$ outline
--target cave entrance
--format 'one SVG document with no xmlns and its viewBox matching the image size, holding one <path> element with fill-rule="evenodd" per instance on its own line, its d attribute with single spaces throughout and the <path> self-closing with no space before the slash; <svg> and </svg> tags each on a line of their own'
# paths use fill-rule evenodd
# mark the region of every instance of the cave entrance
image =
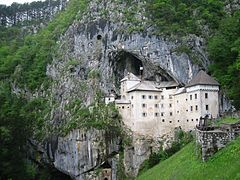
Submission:
<svg viewBox="0 0 240 180">
<path fill-rule="evenodd" d="M 132 54 L 128 52 L 124 51 L 119 51 L 121 52 L 117 52 L 112 58 L 112 61 L 113 71 L 115 78 L 115 83 L 119 88 L 120 84 L 120 80 L 124 78 L 127 74 L 129 71 L 137 76 L 140 76 L 140 67 L 143 67 L 143 64 L 141 60 Z"/>
</svg>

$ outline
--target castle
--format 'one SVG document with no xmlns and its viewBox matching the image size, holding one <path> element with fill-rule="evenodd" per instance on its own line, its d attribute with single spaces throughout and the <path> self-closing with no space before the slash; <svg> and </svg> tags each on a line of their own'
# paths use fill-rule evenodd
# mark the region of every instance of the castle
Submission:
<svg viewBox="0 0 240 180">
<path fill-rule="evenodd" d="M 113 95 L 105 98 L 105 102 L 107 103 L 115 101 L 116 106 L 122 116 L 124 124 L 134 132 L 141 135 L 146 135 L 154 137 L 159 137 L 167 134 L 171 134 L 176 127 L 180 127 L 186 131 L 193 130 L 199 122 L 201 118 L 207 115 L 212 118 L 217 118 L 219 115 L 219 83 L 210 76 L 201 70 L 185 87 L 180 87 L 179 84 L 173 81 L 163 81 L 159 83 L 152 81 L 141 80 L 140 78 L 129 72 L 128 75 L 121 80 L 121 98 L 116 100 Z"/>
</svg>

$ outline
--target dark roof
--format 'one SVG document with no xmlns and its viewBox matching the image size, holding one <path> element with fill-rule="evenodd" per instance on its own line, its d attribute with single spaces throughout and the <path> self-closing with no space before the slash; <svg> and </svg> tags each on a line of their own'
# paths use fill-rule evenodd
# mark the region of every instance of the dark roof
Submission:
<svg viewBox="0 0 240 180">
<path fill-rule="evenodd" d="M 205 72 L 203 70 L 199 71 L 197 75 L 185 86 L 188 87 L 196 85 L 215 85 L 219 86 L 219 84 L 215 79 L 210 76 Z"/>
<path fill-rule="evenodd" d="M 154 82 L 152 81 L 142 81 L 140 82 L 128 90 L 128 92 L 135 91 L 158 91 L 162 92 L 161 91 L 158 87 L 157 89 L 156 86 Z"/>
<path fill-rule="evenodd" d="M 179 84 L 174 81 L 163 81 L 159 83 L 161 84 L 156 87 L 158 88 L 162 88 L 173 87 L 177 87 Z"/>
</svg>

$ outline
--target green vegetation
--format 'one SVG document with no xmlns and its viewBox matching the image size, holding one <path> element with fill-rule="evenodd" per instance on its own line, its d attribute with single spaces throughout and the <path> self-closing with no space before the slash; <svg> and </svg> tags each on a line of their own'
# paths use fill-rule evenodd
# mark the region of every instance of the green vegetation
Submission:
<svg viewBox="0 0 240 180">
<path fill-rule="evenodd" d="M 0 170 L 1 178 L 6 179 L 34 179 L 36 174 L 34 166 L 25 160 L 25 145 L 28 137 L 33 136 L 40 140 L 44 139 L 50 131 L 65 134 L 75 128 L 94 128 L 105 131 L 110 134 L 121 135 L 122 133 L 121 126 L 117 112 L 112 105 L 106 106 L 102 103 L 98 102 L 89 107 L 84 107 L 80 101 L 76 101 L 69 105 L 68 109 L 73 114 L 72 119 L 65 123 L 58 129 L 52 129 L 45 121 L 46 117 L 49 113 L 49 102 L 45 99 L 41 97 L 29 100 L 28 92 L 34 92 L 39 89 L 43 84 L 46 87 L 49 81 L 46 75 L 46 68 L 47 64 L 51 63 L 55 56 L 61 57 L 58 51 L 58 39 L 63 34 L 76 18 L 80 19 L 83 11 L 84 11 L 89 0 L 71 0 L 65 10 L 57 15 L 47 26 L 34 35 L 28 35 L 16 26 L 10 27 L 0 26 L 0 143 Z M 240 86 L 235 85 L 240 83 L 240 20 L 239 22 L 240 14 L 239 10 L 228 15 L 223 11 L 224 5 L 222 1 L 204 0 L 189 1 L 183 0 L 151 0 L 146 2 L 147 9 L 146 14 L 150 20 L 149 25 L 155 26 L 157 30 L 156 34 L 184 36 L 191 33 L 205 37 L 209 39 L 208 51 L 213 63 L 210 68 L 211 72 L 219 81 L 237 108 L 240 108 Z M 185 142 L 176 142 L 170 150 L 153 153 L 143 169 L 148 169 L 160 161 L 163 161 L 160 165 L 169 161 L 177 155 L 170 157 L 173 153 L 180 149 Z M 145 28 L 139 19 L 134 14 L 137 6 L 132 6 L 132 11 L 124 10 L 124 13 L 127 17 L 126 21 L 134 26 L 127 28 L 128 33 L 139 31 L 144 31 Z M 11 85 L 15 84 L 27 93 L 17 96 L 12 93 Z M 89 72 L 88 77 L 97 83 L 100 73 L 96 69 Z M 198 62 L 188 47 L 182 46 L 177 51 L 187 53 L 194 61 Z M 67 68 L 78 65 L 80 62 L 72 58 L 66 65 Z M 83 81 L 79 87 L 82 91 L 86 91 L 88 86 Z M 192 165 L 198 167 L 202 170 L 204 166 L 196 160 Z M 0 6 L 2 12 L 6 11 L 5 7 Z M 131 0 L 125 0 L 130 7 Z M 192 154 L 183 150 L 186 153 L 184 157 Z M 192 160 L 189 156 L 186 162 Z M 187 148 L 194 148 L 190 144 Z M 130 141 L 125 138 L 125 142 Z M 209 165 L 210 169 L 214 165 Z M 31 22 L 34 24 L 39 22 Z M 102 13 L 107 13 L 107 10 Z"/>
<path fill-rule="evenodd" d="M 64 12 L 60 13 L 49 23 L 47 27 L 40 30 L 40 32 L 35 35 L 30 35 L 26 37 L 22 46 L 15 48 L 6 44 L 0 48 L 0 80 L 12 77 L 15 72 L 15 74 L 14 78 L 20 87 L 26 87 L 32 91 L 39 87 L 43 82 L 47 81 L 46 72 L 46 68 L 47 64 L 51 62 L 56 51 L 58 47 L 56 43 L 61 34 L 63 34 L 75 18 L 75 17 L 79 10 L 82 12 L 85 8 L 87 3 L 86 0 L 71 0 Z M 20 71 L 14 72 L 17 65 L 19 70 Z M 10 50 L 13 53 L 6 53 Z"/>
<path fill-rule="evenodd" d="M 0 170 L 1 178 L 6 179 L 11 178 L 15 179 L 19 179 L 19 177 L 26 177 L 27 179 L 31 179 L 31 174 L 29 171 L 29 166 L 24 159 L 25 149 L 23 145 L 26 143 L 27 138 L 31 135 L 32 131 L 33 119 L 31 119 L 31 115 L 25 116 L 28 113 L 24 110 L 28 109 L 26 107 L 27 103 L 25 99 L 16 97 L 16 96 L 11 94 L 11 90 L 9 86 L 5 84 L 1 84 L 0 95 L 1 102 L 0 105 L 0 148 Z"/>
<path fill-rule="evenodd" d="M 117 169 L 117 179 L 120 180 L 124 180 L 129 179 L 126 175 L 125 173 L 124 162 L 123 163 L 124 159 L 124 154 L 125 153 L 121 152 L 119 154 L 119 159 Z"/>
<path fill-rule="evenodd" d="M 229 98 L 233 100 L 233 103 L 238 110 L 240 107 L 240 86 L 238 85 L 240 82 L 240 24 L 240 9 L 231 16 L 229 16 L 221 20 L 221 24 L 219 28 L 214 35 L 210 38 L 209 42 L 208 49 L 210 55 L 210 59 L 213 60 L 213 64 L 210 67 L 210 69 L 213 74 L 220 82 L 225 91 L 229 97 Z"/>
<path fill-rule="evenodd" d="M 208 33 L 215 32 L 213 31 L 219 27 L 219 21 L 227 14 L 224 10 L 224 1 L 202 0 L 188 1 L 190 0 L 149 0 L 143 3 L 143 1 L 138 3 L 131 3 L 133 2 L 128 0 L 116 1 L 115 2 L 120 4 L 124 3 L 128 7 L 124 10 L 120 10 L 124 15 L 123 20 L 130 25 L 124 33 L 143 32 L 146 30 L 146 27 L 154 26 L 154 34 L 160 35 L 164 35 L 183 36 L 190 34 L 195 34 L 201 36 L 208 36 Z M 138 14 L 140 13 L 147 18 L 143 18 Z M 145 11 L 141 11 L 144 9 Z"/>
<path fill-rule="evenodd" d="M 156 34 L 167 34 L 184 35 L 189 33 L 194 34 L 201 35 L 205 35 L 205 31 L 204 27 L 210 30 L 216 29 L 218 27 L 220 19 L 225 15 L 224 8 L 224 4 L 222 1 L 202 0 L 189 1 L 183 0 L 151 0 L 147 2 L 147 15 L 151 19 L 150 23 L 155 25 L 157 28 Z"/>
<path fill-rule="evenodd" d="M 213 125 L 219 126 L 219 125 L 227 123 L 225 124 L 233 124 L 239 122 L 240 122 L 240 119 L 232 117 L 225 117 L 227 118 L 218 119 L 212 123 L 214 124 Z"/>
<path fill-rule="evenodd" d="M 56 43 L 61 34 L 63 34 L 75 18 L 75 17 L 79 10 L 82 12 L 86 6 L 86 0 L 73 0 L 69 2 L 67 9 L 56 16 L 47 26 L 34 35 L 22 36 L 21 30 L 16 27 L 0 27 L 0 102 L 0 162 L 0 169 L 1 179 L 34 179 L 36 174 L 34 166 L 25 160 L 26 154 L 26 143 L 28 138 L 33 136 L 39 139 L 44 139 L 50 128 L 45 121 L 47 115 L 49 110 L 48 102 L 41 97 L 29 100 L 22 94 L 17 97 L 12 91 L 11 87 L 13 82 L 18 86 L 28 90 L 34 91 L 44 83 L 48 82 L 46 75 L 46 65 L 52 61 L 53 56 L 56 52 L 57 47 Z"/>
<path fill-rule="evenodd" d="M 142 174 L 143 173 L 157 164 L 167 159 L 177 152 L 193 140 L 193 138 L 192 134 L 188 133 L 183 132 L 185 131 L 179 130 L 175 133 L 175 139 L 172 143 L 170 148 L 165 149 L 164 151 L 162 147 L 161 147 L 158 152 L 153 152 L 150 156 L 148 160 L 145 160 L 140 169 L 140 173 L 138 174 Z"/>
<path fill-rule="evenodd" d="M 159 179 L 164 180 L 174 179 L 181 180 L 194 179 L 198 180 L 209 179 L 214 180 L 223 179 L 236 180 L 240 178 L 240 171 L 239 173 L 240 165 L 239 157 L 240 155 L 240 138 L 232 142 L 225 148 L 216 153 L 215 155 L 206 162 L 203 162 L 195 157 L 195 143 L 190 143 L 180 151 L 168 159 L 160 163 L 159 164 L 138 177 L 137 179 L 142 180 L 155 180 Z"/>
<path fill-rule="evenodd" d="M 66 64 L 65 66 L 68 68 L 70 67 L 74 67 L 80 64 L 80 61 L 74 59 L 70 59 Z"/>
<path fill-rule="evenodd" d="M 106 104 L 100 102 L 88 107 L 84 106 L 79 100 L 77 100 L 72 103 L 65 109 L 67 109 L 71 111 L 71 116 L 72 118 L 65 123 L 61 128 L 60 132 L 64 135 L 68 134 L 72 129 L 83 128 L 87 129 L 94 128 L 100 130 L 104 130 L 108 134 L 119 136 L 123 134 L 121 122 L 121 118 L 114 104 L 104 105 Z"/>
<path fill-rule="evenodd" d="M 93 69 L 88 73 L 88 78 L 91 79 L 98 79 L 100 77 L 100 73 L 99 70 Z"/>
<path fill-rule="evenodd" d="M 156 34 L 176 36 L 181 37 L 190 34 L 195 34 L 204 37 L 208 42 L 208 50 L 210 59 L 212 63 L 210 67 L 210 71 L 218 80 L 229 97 L 233 102 L 234 106 L 238 109 L 240 108 L 240 86 L 235 85 L 240 83 L 240 20 L 240 10 L 236 10 L 229 13 L 224 12 L 224 1 L 202 0 L 189 1 L 183 0 L 152 0 L 147 2 L 147 10 L 146 15 L 150 20 L 149 24 L 154 25 L 156 30 Z M 202 64 L 187 46 L 184 45 L 175 50 L 179 52 L 186 52 L 195 64 Z"/>
<path fill-rule="evenodd" d="M 25 26 L 37 25 L 38 27 L 42 22 L 46 23 L 46 21 L 50 19 L 52 14 L 54 13 L 53 10 L 65 4 L 66 0 L 48 0 L 44 1 L 34 1 L 30 3 L 18 4 L 20 3 L 13 2 L 11 6 L 1 5 L 2 3 L 0 5 L 0 11 L 1 19 L 0 26 L 4 26 L 5 27 L 9 25 L 18 26 L 18 27 Z M 51 7 L 49 10 L 49 6 Z"/>
</svg>

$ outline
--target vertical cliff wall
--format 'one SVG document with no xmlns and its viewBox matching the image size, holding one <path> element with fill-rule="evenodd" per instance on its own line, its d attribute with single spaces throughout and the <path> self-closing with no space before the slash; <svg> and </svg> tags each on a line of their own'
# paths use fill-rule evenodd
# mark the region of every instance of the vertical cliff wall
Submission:
<svg viewBox="0 0 240 180">
<path fill-rule="evenodd" d="M 49 88 L 45 94 L 49 101 L 51 111 L 50 115 L 49 124 L 56 127 L 74 118 L 72 113 L 67 107 L 74 101 L 79 100 L 83 105 L 88 106 L 96 103 L 96 95 L 99 90 L 103 93 L 102 98 L 110 92 L 114 92 L 119 93 L 119 81 L 129 71 L 133 72 L 137 74 L 140 66 L 144 67 L 143 76 L 144 78 L 158 81 L 163 80 L 174 80 L 182 84 L 186 83 L 197 73 L 200 68 L 206 68 L 209 63 L 205 50 L 205 40 L 194 35 L 190 35 L 181 39 L 154 35 L 154 28 L 147 25 L 147 19 L 144 15 L 145 9 L 145 2 L 136 0 L 132 1 L 131 7 L 125 2 L 121 2 L 116 0 L 106 1 L 95 1 L 89 2 L 87 10 L 74 22 L 60 39 L 58 43 L 58 52 L 55 56 L 53 62 L 47 66 L 47 74 L 52 82 Z M 96 174 L 91 176 L 91 172 L 96 172 L 107 160 L 112 168 L 112 179 L 116 179 L 116 170 L 117 158 L 114 154 L 120 153 L 118 138 L 112 137 L 106 141 L 104 131 L 100 131 L 95 129 L 86 130 L 80 129 L 73 129 L 70 133 L 64 137 L 58 137 L 54 150 L 48 156 L 54 167 L 76 179 L 95 179 L 99 178 Z M 149 155 L 152 149 L 148 139 L 134 137 L 131 147 L 125 149 L 124 163 L 128 173 L 133 176 L 137 175 L 140 165 Z M 198 64 L 186 53 L 179 50 L 184 44 L 191 48 L 198 58 Z"/>
</svg>

